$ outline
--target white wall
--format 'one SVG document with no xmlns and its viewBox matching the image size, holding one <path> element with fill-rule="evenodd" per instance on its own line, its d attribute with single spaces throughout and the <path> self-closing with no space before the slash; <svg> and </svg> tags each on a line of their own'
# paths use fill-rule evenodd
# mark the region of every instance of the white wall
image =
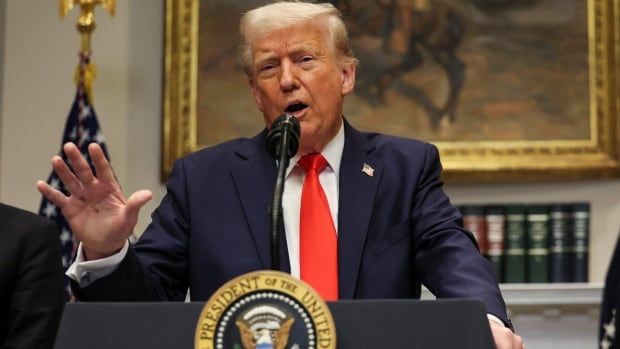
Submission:
<svg viewBox="0 0 620 349">
<path fill-rule="evenodd" d="M 63 127 L 74 94 L 73 71 L 78 61 L 79 37 L 75 29 L 76 9 L 63 20 L 58 19 L 57 1 L 33 1 L 6 0 L 5 21 L 4 48 L 4 55 L 0 59 L 0 66 L 4 71 L 0 92 L 4 91 L 0 106 L 0 200 L 33 211 L 37 210 L 40 197 L 34 186 L 37 179 L 45 179 L 50 170 L 49 160 L 59 149 Z M 126 193 L 147 187 L 155 192 L 155 198 L 142 213 L 138 229 L 142 231 L 149 219 L 149 214 L 163 195 L 163 187 L 159 182 L 159 168 L 160 162 L 163 30 L 163 0 L 117 1 L 117 14 L 113 19 L 101 9 L 97 10 L 97 29 L 93 38 L 93 60 L 97 65 L 99 74 L 95 82 L 95 107 L 108 143 L 115 171 Z M 447 190 L 455 203 L 494 202 L 538 202 L 591 200 L 593 213 L 591 255 L 591 280 L 602 281 L 620 225 L 620 180 L 613 180 L 554 183 L 471 185 L 448 185 Z"/>
<path fill-rule="evenodd" d="M 28 210 L 37 211 L 40 197 L 34 186 L 36 180 L 46 178 L 51 170 L 49 159 L 59 151 L 64 124 L 76 90 L 73 80 L 73 74 L 78 61 L 80 38 L 75 27 L 78 12 L 75 8 L 64 20 L 58 17 L 58 3 L 54 1 L 37 2 L 9 0 L 1 2 L 5 8 L 6 30 L 0 41 L 4 42 L 3 68 L 4 78 L 0 87 L 4 92 L 0 113 L 0 200 Z M 163 187 L 159 182 L 159 171 L 163 35 L 163 1 L 143 0 L 117 1 L 116 16 L 112 18 L 100 7 L 96 12 L 97 27 L 92 40 L 93 56 L 98 72 L 94 87 L 94 106 L 108 143 L 113 166 L 122 186 L 128 192 L 143 188 L 153 189 L 156 198 L 142 213 L 138 230 L 142 230 L 148 222 L 149 215 L 163 195 Z"/>
</svg>

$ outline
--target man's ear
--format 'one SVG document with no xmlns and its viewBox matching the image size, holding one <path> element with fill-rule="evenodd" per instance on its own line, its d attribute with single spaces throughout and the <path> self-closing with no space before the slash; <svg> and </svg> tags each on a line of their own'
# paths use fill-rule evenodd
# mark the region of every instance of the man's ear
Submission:
<svg viewBox="0 0 620 349">
<path fill-rule="evenodd" d="M 341 92 L 343 96 L 350 94 L 353 90 L 355 84 L 356 78 L 356 67 L 355 63 L 345 63 L 341 69 L 341 75 L 342 83 Z"/>
<path fill-rule="evenodd" d="M 255 102 L 259 111 L 263 112 L 263 108 L 262 103 L 260 96 L 260 93 L 253 78 L 248 78 L 248 82 L 253 96 L 255 100 Z"/>
</svg>

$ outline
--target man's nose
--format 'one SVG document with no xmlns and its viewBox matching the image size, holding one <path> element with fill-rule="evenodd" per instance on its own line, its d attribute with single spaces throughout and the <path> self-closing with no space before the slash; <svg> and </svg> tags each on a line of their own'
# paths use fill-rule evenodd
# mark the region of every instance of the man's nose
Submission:
<svg viewBox="0 0 620 349">
<path fill-rule="evenodd" d="M 299 87 L 299 84 L 295 65 L 292 62 L 286 61 L 281 64 L 280 86 L 282 91 L 286 92 L 291 91 Z"/>
</svg>

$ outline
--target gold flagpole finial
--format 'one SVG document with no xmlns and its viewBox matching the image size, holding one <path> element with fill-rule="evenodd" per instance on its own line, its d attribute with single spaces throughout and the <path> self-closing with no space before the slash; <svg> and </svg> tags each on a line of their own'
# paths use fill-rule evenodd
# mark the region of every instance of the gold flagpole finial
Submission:
<svg viewBox="0 0 620 349">
<path fill-rule="evenodd" d="M 75 80 L 78 86 L 83 86 L 85 94 L 92 105 L 93 101 L 93 84 L 96 74 L 96 68 L 94 64 L 90 62 L 90 41 L 91 35 L 95 29 L 95 24 L 94 11 L 96 6 L 100 5 L 105 9 L 113 16 L 115 12 L 115 0 L 59 0 L 59 6 L 61 19 L 76 5 L 80 6 L 80 14 L 78 18 L 77 27 L 78 31 L 81 35 L 81 42 L 80 63 L 76 69 Z"/>
<path fill-rule="evenodd" d="M 90 52 L 90 37 L 95 28 L 94 10 L 97 5 L 101 5 L 105 9 L 113 16 L 115 11 L 115 0 L 59 0 L 60 8 L 60 16 L 63 17 L 76 5 L 80 6 L 80 14 L 78 18 L 77 28 L 82 38 L 82 52 Z"/>
</svg>

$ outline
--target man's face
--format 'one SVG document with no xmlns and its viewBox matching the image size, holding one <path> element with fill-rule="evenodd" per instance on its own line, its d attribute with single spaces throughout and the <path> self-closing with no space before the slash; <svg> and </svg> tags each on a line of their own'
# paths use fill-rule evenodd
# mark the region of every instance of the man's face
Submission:
<svg viewBox="0 0 620 349">
<path fill-rule="evenodd" d="M 300 144 L 300 153 L 320 152 L 325 144 L 335 136 L 341 124 L 343 97 L 352 91 L 355 81 L 355 64 L 343 64 L 329 41 L 327 29 L 320 25 L 321 22 L 309 21 L 309 22 L 274 31 L 255 40 L 252 46 L 252 74 L 249 81 L 258 108 L 263 114 L 267 127 L 279 116 L 286 112 L 293 114 L 299 120 L 301 129 Z"/>
</svg>

